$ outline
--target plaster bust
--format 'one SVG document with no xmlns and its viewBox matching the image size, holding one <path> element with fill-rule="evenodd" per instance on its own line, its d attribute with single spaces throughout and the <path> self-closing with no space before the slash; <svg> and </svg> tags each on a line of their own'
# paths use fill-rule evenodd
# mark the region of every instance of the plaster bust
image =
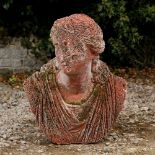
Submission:
<svg viewBox="0 0 155 155">
<path fill-rule="evenodd" d="M 51 142 L 58 144 L 85 143 L 95 143 L 101 141 L 106 136 L 108 132 L 113 126 L 119 113 L 122 109 L 126 93 L 126 81 L 120 77 L 113 75 L 109 70 L 106 64 L 99 59 L 99 54 L 103 52 L 105 47 L 102 30 L 96 22 L 88 16 L 84 14 L 74 14 L 57 20 L 56 20 L 52 26 L 50 36 L 55 48 L 55 53 L 56 57 L 51 60 L 46 64 L 41 67 L 40 71 L 35 72 L 34 74 L 24 81 L 24 89 L 28 97 L 32 111 L 36 117 L 37 122 L 40 128 L 47 136 Z"/>
</svg>

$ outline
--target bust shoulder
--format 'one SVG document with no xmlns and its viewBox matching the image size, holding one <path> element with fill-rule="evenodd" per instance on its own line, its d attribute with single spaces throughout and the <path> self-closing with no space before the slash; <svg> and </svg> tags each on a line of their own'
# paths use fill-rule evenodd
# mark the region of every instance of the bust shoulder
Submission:
<svg viewBox="0 0 155 155">
<path fill-rule="evenodd" d="M 127 89 L 127 82 L 121 77 L 115 75 L 111 73 L 111 76 L 109 78 L 109 83 L 111 83 L 113 85 L 114 89 L 113 88 L 114 92 L 116 101 L 116 106 L 117 104 L 116 109 L 116 113 L 119 114 L 119 112 L 123 109 L 124 105 L 125 97 L 126 99 Z"/>
<path fill-rule="evenodd" d="M 100 85 L 104 85 L 107 81 L 109 76 L 110 76 L 111 73 L 107 65 L 102 61 L 98 59 L 96 60 L 94 60 L 92 66 L 93 79 L 94 83 L 97 83 L 95 84 L 99 83 Z"/>
<path fill-rule="evenodd" d="M 93 65 L 94 81 L 95 83 L 101 85 L 99 86 L 103 86 L 107 88 L 108 88 L 109 86 L 112 91 L 114 95 L 115 93 L 116 102 L 118 109 L 117 109 L 119 113 L 122 110 L 124 101 L 126 96 L 127 85 L 126 81 L 122 78 L 115 75 L 110 71 L 108 66 L 107 65 L 107 64 L 100 60 L 99 60 Z"/>
<path fill-rule="evenodd" d="M 35 72 L 24 81 L 24 86 L 28 81 L 33 83 L 34 85 L 35 81 L 41 80 L 39 79 L 45 80 L 46 76 L 47 75 L 53 73 L 55 73 L 57 69 L 56 70 L 57 67 L 55 58 L 54 58 L 50 60 L 40 68 L 40 70 Z"/>
<path fill-rule="evenodd" d="M 107 81 L 111 82 L 114 81 L 114 83 L 116 86 L 117 87 L 124 89 L 126 89 L 126 85 L 127 85 L 125 80 L 122 78 L 113 74 L 109 69 L 109 68 L 106 63 L 100 60 L 99 60 L 93 64 L 93 72 L 96 78 L 96 81 L 103 83 L 107 82 Z"/>
<path fill-rule="evenodd" d="M 40 72 L 41 73 L 55 73 L 58 68 L 57 66 L 58 66 L 56 59 L 57 58 L 54 58 L 50 60 L 45 64 L 41 67 Z"/>
<path fill-rule="evenodd" d="M 116 93 L 117 104 L 123 104 L 127 93 L 127 83 L 123 78 L 116 76 L 114 76 L 115 89 Z"/>
</svg>

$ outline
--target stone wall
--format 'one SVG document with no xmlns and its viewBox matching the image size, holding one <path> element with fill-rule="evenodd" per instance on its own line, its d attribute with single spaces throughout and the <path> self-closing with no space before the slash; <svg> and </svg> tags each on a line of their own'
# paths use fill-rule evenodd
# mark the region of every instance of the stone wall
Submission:
<svg viewBox="0 0 155 155">
<path fill-rule="evenodd" d="M 39 60 L 27 49 L 23 48 L 20 44 L 20 42 L 17 42 L 13 43 L 5 45 L 0 45 L 0 73 L 4 73 L 9 71 L 18 72 L 23 72 L 27 71 L 38 70 L 43 64 L 43 62 Z"/>
</svg>

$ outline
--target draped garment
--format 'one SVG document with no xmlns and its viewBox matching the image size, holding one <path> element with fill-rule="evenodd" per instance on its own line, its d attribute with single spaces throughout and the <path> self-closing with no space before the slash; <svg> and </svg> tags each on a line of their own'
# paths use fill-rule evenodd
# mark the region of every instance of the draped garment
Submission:
<svg viewBox="0 0 155 155">
<path fill-rule="evenodd" d="M 56 63 L 55 58 L 44 65 L 38 73 L 38 71 L 24 81 L 24 89 L 26 93 L 29 100 L 31 109 L 35 116 L 39 127 L 47 136 L 50 141 L 57 144 L 85 143 L 93 143 L 101 141 L 107 134 L 108 132 L 113 126 L 119 113 L 122 109 L 125 98 L 126 92 L 126 84 L 125 80 L 119 77 L 112 74 L 109 70 L 106 64 L 99 60 L 98 65 L 94 73 L 94 86 L 93 90 L 88 98 L 80 104 L 76 105 L 69 104 L 65 102 L 59 90 L 58 85 L 56 79 L 56 74 L 58 70 Z"/>
</svg>

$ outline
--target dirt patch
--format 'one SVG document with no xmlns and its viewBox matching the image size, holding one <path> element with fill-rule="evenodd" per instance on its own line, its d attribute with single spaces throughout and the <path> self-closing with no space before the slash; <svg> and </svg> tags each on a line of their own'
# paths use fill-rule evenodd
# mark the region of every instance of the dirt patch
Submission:
<svg viewBox="0 0 155 155">
<path fill-rule="evenodd" d="M 12 87 L 4 83 L 0 83 L 0 136 L 0 155 L 104 155 L 117 155 L 121 154 L 126 155 L 155 155 L 155 84 L 147 82 L 147 84 L 140 79 L 135 80 L 128 80 L 128 91 L 126 99 L 125 104 L 124 110 L 120 114 L 116 124 L 107 137 L 101 142 L 96 144 L 82 145 L 55 145 L 49 142 L 42 132 L 38 128 L 36 124 L 35 119 L 29 108 L 29 103 L 21 87 Z"/>
</svg>

